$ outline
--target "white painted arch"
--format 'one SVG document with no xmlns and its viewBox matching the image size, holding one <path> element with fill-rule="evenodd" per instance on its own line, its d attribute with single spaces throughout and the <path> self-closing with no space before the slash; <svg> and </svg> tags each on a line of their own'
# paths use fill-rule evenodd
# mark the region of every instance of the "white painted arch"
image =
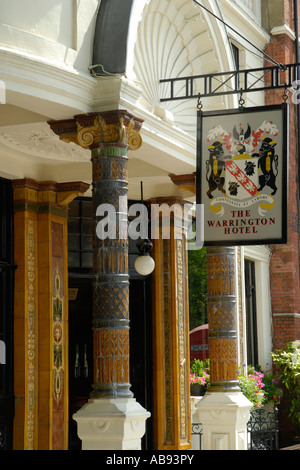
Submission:
<svg viewBox="0 0 300 470">
<path fill-rule="evenodd" d="M 196 106 L 194 100 L 190 100 L 161 103 L 160 99 L 168 93 L 167 86 L 159 83 L 160 79 L 213 73 L 235 69 L 230 43 L 224 25 L 196 4 L 191 0 L 135 0 L 132 12 L 128 37 L 126 74 L 129 79 L 136 80 L 141 88 L 140 105 L 150 112 L 163 118 L 188 133 L 194 136 L 195 132 L 195 126 Z M 236 102 L 233 96 L 206 100 L 205 105 L 209 109 L 231 106 Z M 220 17 L 222 13 L 216 0 L 206 0 L 202 3 L 215 14 Z"/>
</svg>

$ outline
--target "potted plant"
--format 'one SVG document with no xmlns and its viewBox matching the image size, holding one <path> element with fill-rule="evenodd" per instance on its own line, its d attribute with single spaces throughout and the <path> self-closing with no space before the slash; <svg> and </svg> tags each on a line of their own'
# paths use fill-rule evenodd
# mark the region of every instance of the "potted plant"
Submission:
<svg viewBox="0 0 300 470">
<path fill-rule="evenodd" d="M 209 360 L 203 361 L 198 360 L 200 359 L 194 359 L 191 364 L 190 375 L 190 392 L 191 396 L 202 396 L 205 394 L 206 390 L 209 385 L 210 381 L 209 368 Z"/>
<path fill-rule="evenodd" d="M 246 397 L 253 404 L 253 408 L 257 408 L 262 406 L 264 395 L 263 389 L 264 385 L 262 381 L 263 379 L 263 373 L 259 371 L 256 371 L 254 367 L 250 365 L 247 368 L 245 364 L 242 364 L 242 366 L 238 371 L 238 380 L 240 388 L 242 392 Z"/>
<path fill-rule="evenodd" d="M 263 382 L 264 386 L 263 390 L 264 394 L 264 398 L 262 404 L 265 408 L 269 408 L 274 409 L 274 406 L 277 406 L 280 402 L 281 397 L 283 393 L 281 378 L 277 372 L 270 369 L 263 372 L 262 370 L 263 376 Z M 257 366 L 257 370 L 261 370 L 259 366 Z"/>
</svg>

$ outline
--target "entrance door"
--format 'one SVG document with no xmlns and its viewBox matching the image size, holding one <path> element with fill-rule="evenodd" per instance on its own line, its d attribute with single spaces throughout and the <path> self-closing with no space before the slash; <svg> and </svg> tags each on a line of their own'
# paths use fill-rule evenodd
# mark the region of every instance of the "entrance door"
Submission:
<svg viewBox="0 0 300 470">
<path fill-rule="evenodd" d="M 130 323 L 130 377 L 131 389 L 138 403 L 151 413 L 151 417 L 146 420 L 146 432 L 142 442 L 142 449 L 147 450 L 153 449 L 152 417 L 153 413 L 153 395 L 152 362 L 152 322 L 151 318 L 152 314 L 151 309 L 151 281 L 146 278 L 130 278 L 129 301 Z"/>
<path fill-rule="evenodd" d="M 77 423 L 73 420 L 72 415 L 78 411 L 87 401 L 92 390 L 93 378 L 93 344 L 92 321 L 92 281 L 91 277 L 79 278 L 69 278 L 69 450 L 81 450 L 81 441 L 78 437 L 77 432 Z"/>
<path fill-rule="evenodd" d="M 14 277 L 13 250 L 13 194 L 11 181 L 0 178 L 0 279 L 0 381 L 0 450 L 12 450 L 13 442 L 14 393 L 13 388 L 13 321 Z"/>
<path fill-rule="evenodd" d="M 69 278 L 69 401 L 70 405 L 69 428 L 69 450 L 77 450 L 81 448 L 81 442 L 77 435 L 77 425 L 71 416 L 86 403 L 92 390 L 93 378 L 93 348 L 92 325 L 92 278 Z M 151 326 L 150 281 L 146 279 L 131 279 L 129 292 L 130 318 L 130 377 L 131 389 L 138 403 L 152 413 L 152 399 L 153 395 L 152 382 L 152 335 Z M 142 442 L 142 449 L 152 449 L 152 417 L 146 421 L 146 432 Z"/>
</svg>

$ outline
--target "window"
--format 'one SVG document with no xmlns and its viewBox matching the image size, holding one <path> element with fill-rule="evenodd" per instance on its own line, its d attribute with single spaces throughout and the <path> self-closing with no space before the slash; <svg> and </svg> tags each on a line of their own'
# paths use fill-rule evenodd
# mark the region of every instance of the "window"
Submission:
<svg viewBox="0 0 300 470">
<path fill-rule="evenodd" d="M 68 263 L 69 269 L 87 269 L 91 270 L 93 266 L 93 245 L 92 241 L 93 223 L 93 207 L 91 199 L 85 198 L 78 198 L 72 202 L 69 207 L 68 222 Z"/>
<path fill-rule="evenodd" d="M 254 366 L 258 364 L 258 353 L 257 330 L 257 319 L 256 298 L 255 275 L 255 262 L 245 259 L 245 286 L 246 308 L 246 326 L 247 348 L 247 360 L 248 364 L 254 365 Z"/>
<path fill-rule="evenodd" d="M 236 68 L 236 70 L 239 70 L 239 48 L 232 43 L 231 44 L 231 45 L 234 61 Z"/>
<path fill-rule="evenodd" d="M 94 228 L 93 211 L 93 204 L 91 198 L 79 197 L 70 203 L 68 217 L 68 264 L 69 272 L 76 273 L 82 273 L 91 274 L 93 270 L 93 232 Z M 130 276 L 139 276 L 135 270 L 134 265 L 135 259 L 140 255 L 136 246 L 137 240 L 129 239 L 128 257 L 129 271 Z M 128 201 L 128 205 L 135 203 L 140 201 Z"/>
</svg>

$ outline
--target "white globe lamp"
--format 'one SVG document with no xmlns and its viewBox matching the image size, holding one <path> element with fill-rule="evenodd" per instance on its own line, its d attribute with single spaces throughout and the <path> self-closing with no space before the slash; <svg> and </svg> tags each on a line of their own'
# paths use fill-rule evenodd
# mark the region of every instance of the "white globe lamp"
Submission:
<svg viewBox="0 0 300 470">
<path fill-rule="evenodd" d="M 140 274 L 144 276 L 146 276 L 152 273 L 155 267 L 155 262 L 151 256 L 150 257 L 150 252 L 153 246 L 152 242 L 148 239 L 144 240 L 140 239 L 137 243 L 137 247 L 139 251 L 140 254 L 135 261 L 135 270 Z"/>
</svg>

